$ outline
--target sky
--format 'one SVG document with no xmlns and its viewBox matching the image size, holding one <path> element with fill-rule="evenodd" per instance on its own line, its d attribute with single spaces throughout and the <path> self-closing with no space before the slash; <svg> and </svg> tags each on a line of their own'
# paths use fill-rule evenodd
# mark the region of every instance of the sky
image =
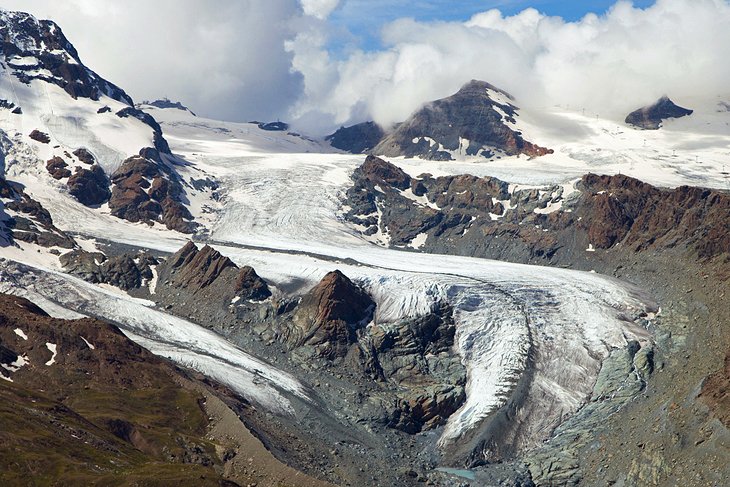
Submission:
<svg viewBox="0 0 730 487">
<path fill-rule="evenodd" d="M 471 0 L 163 0 L 1 0 L 1 7 L 26 11 L 57 22 L 78 51 L 84 64 L 123 88 L 137 101 L 165 97 L 183 102 L 201 116 L 236 121 L 283 119 L 307 134 L 322 135 L 342 126 L 373 119 L 384 127 L 403 120 L 425 102 L 450 95 L 472 78 L 487 81 L 514 94 L 520 107 L 539 108 L 557 105 L 585 108 L 615 119 L 664 95 L 717 97 L 730 91 L 730 0 L 639 0 L 635 1 Z"/>
<path fill-rule="evenodd" d="M 558 16 L 568 21 L 577 21 L 589 13 L 603 14 L 616 2 L 609 0 L 584 0 L 576 1 L 554 0 L 450 0 L 348 0 L 339 3 L 329 17 L 332 23 L 345 28 L 354 35 L 354 40 L 360 48 L 370 51 L 382 48 L 379 36 L 381 26 L 398 18 L 411 17 L 419 21 L 463 22 L 480 12 L 495 8 L 500 10 L 505 15 L 515 15 L 527 8 L 534 8 L 545 15 Z M 649 7 L 655 0 L 634 0 L 634 5 L 641 8 Z M 341 47 L 335 44 L 328 47 L 336 53 Z"/>
</svg>

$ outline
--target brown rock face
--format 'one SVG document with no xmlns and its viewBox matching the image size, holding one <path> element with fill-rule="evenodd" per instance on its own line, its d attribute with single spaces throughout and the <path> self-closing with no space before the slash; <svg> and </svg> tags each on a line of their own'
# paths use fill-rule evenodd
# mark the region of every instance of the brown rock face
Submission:
<svg viewBox="0 0 730 487">
<path fill-rule="evenodd" d="M 42 143 L 47 144 L 50 142 L 50 138 L 47 134 L 36 129 L 32 131 L 29 135 L 30 138 L 37 141 Z"/>
<path fill-rule="evenodd" d="M 47 161 L 46 168 L 53 178 L 58 180 L 69 177 L 72 175 L 71 171 L 67 169 L 68 165 L 66 163 L 61 157 L 56 156 Z"/>
<path fill-rule="evenodd" d="M 221 255 L 218 251 L 207 245 L 198 250 L 194 243 L 189 242 L 159 267 L 160 279 L 176 289 L 183 289 L 201 298 L 219 300 L 227 304 L 235 297 L 246 300 L 260 301 L 272 295 L 265 281 L 257 275 L 254 269 L 248 266 L 240 268 L 227 257 Z"/>
<path fill-rule="evenodd" d="M 95 206 L 105 203 L 109 198 L 111 194 L 109 190 L 109 182 L 104 172 L 101 167 L 97 165 L 93 165 L 90 169 L 86 169 L 78 167 L 73 175 L 69 177 L 67 184 L 69 189 L 69 193 L 77 199 L 81 203 L 87 206 Z"/>
<path fill-rule="evenodd" d="M 361 167 L 356 170 L 363 177 L 375 185 L 381 184 L 385 187 L 391 186 L 403 190 L 407 189 L 410 185 L 411 180 L 410 176 L 401 169 L 394 165 L 387 162 L 380 158 L 369 155 Z"/>
<path fill-rule="evenodd" d="M 670 248 L 680 245 L 693 248 L 701 258 L 709 258 L 725 253 L 730 254 L 730 194 L 702 188 L 683 186 L 669 190 L 661 190 L 639 180 L 622 175 L 612 176 L 599 176 L 590 174 L 583 177 L 582 184 L 590 193 L 583 196 L 586 219 L 591 222 L 588 231 L 593 243 L 599 248 L 607 248 L 620 241 L 630 244 L 638 251 L 651 248 Z"/>
<path fill-rule="evenodd" d="M 345 357 L 351 345 L 356 342 L 356 330 L 362 327 L 371 319 L 375 306 L 374 301 L 348 278 L 338 270 L 329 273 L 303 297 L 294 315 L 292 322 L 292 331 L 288 341 L 291 347 L 306 345 L 314 346 L 320 355 L 332 359 Z"/>
<path fill-rule="evenodd" d="M 225 257 L 208 245 L 197 251 L 190 253 L 184 248 L 186 254 L 191 258 L 180 268 L 175 276 L 175 282 L 193 290 L 198 290 L 208 286 L 216 279 L 220 276 L 224 269 L 237 267 L 229 258 Z"/>
<path fill-rule="evenodd" d="M 185 233 L 191 233 L 195 228 L 190 211 L 180 202 L 183 192 L 182 187 L 175 174 L 164 168 L 157 151 L 151 150 L 144 153 L 150 157 L 135 156 L 126 160 L 112 176 L 113 186 L 109 205 L 113 215 L 134 222 L 140 221 L 149 223 L 158 222 L 165 224 L 168 228 Z"/>
<path fill-rule="evenodd" d="M 93 154 L 90 153 L 87 149 L 83 148 L 79 148 L 72 152 L 80 161 L 88 165 L 92 165 L 96 163 L 96 159 Z"/>
</svg>

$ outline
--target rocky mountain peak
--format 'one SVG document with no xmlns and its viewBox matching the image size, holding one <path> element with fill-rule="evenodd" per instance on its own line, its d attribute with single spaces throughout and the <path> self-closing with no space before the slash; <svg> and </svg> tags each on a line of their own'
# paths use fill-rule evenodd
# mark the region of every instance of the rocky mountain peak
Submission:
<svg viewBox="0 0 730 487">
<path fill-rule="evenodd" d="M 535 157 L 551 153 L 550 149 L 541 147 L 525 140 L 520 132 L 514 127 L 518 110 L 509 94 L 483 81 L 472 80 L 451 96 L 426 104 L 382 140 L 372 152 L 378 155 L 393 157 L 402 156 L 441 160 L 453 160 L 454 156 L 482 156 L 490 158 L 500 155 L 512 156 L 522 154 Z"/>
<path fill-rule="evenodd" d="M 692 114 L 693 110 L 684 108 L 677 105 L 666 95 L 653 104 L 638 109 L 632 112 L 626 117 L 625 122 L 638 128 L 649 130 L 656 130 L 660 128 L 663 121 L 667 119 L 684 117 Z"/>
<path fill-rule="evenodd" d="M 371 319 L 375 306 L 373 299 L 339 270 L 327 273 L 322 280 L 306 294 L 302 298 L 293 318 L 293 327 L 289 342 L 291 346 L 309 345 L 315 347 L 319 355 L 332 359 L 344 357 L 352 344 L 357 341 L 356 330 L 364 325 Z"/>
<path fill-rule="evenodd" d="M 74 98 L 81 97 L 96 100 L 103 94 L 121 102 L 132 105 L 132 99 L 120 88 L 102 78 L 82 63 L 76 50 L 63 33 L 58 25 L 48 20 L 39 20 L 28 13 L 0 10 L 0 53 L 11 74 L 23 83 L 28 83 L 32 80 L 37 79 L 58 85 Z"/>
<path fill-rule="evenodd" d="M 457 93 L 457 95 L 464 96 L 482 97 L 489 92 L 494 92 L 502 95 L 510 101 L 514 101 L 514 97 L 506 91 L 502 90 L 487 82 L 479 80 L 473 79 L 461 87 Z"/>
</svg>

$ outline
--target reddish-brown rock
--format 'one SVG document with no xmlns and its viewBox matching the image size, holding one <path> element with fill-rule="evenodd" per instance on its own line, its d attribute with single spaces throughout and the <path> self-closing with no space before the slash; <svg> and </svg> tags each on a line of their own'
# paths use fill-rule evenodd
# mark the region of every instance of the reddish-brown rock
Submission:
<svg viewBox="0 0 730 487">
<path fill-rule="evenodd" d="M 346 357 L 350 345 L 356 342 L 356 330 L 365 326 L 372 316 L 375 304 L 371 297 L 338 270 L 327 274 L 323 279 L 302 298 L 292 320 L 293 329 L 288 341 L 291 346 L 311 345 L 315 347 L 320 355 L 330 359 Z"/>
</svg>

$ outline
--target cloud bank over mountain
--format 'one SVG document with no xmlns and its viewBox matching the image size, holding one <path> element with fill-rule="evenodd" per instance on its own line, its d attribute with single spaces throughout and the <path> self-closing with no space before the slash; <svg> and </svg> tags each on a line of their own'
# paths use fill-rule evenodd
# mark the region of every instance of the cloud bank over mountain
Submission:
<svg viewBox="0 0 730 487">
<path fill-rule="evenodd" d="M 589 14 L 577 22 L 546 16 L 531 8 L 506 18 L 497 9 L 478 13 L 465 22 L 425 22 L 402 18 L 381 27 L 383 50 L 331 49 L 348 42 L 347 32 L 330 20 L 339 0 L 222 1 L 213 3 L 195 0 L 148 2 L 133 0 L 120 4 L 107 1 L 71 0 L 76 9 L 50 1 L 12 1 L 6 2 L 6 8 L 26 9 L 38 16 L 56 19 L 93 69 L 126 88 L 137 99 L 164 96 L 180 99 L 203 115 L 233 120 L 284 118 L 324 133 L 340 125 L 371 119 L 386 125 L 403 120 L 424 102 L 449 95 L 471 78 L 486 80 L 513 93 L 524 106 L 569 105 L 616 118 L 667 93 L 671 97 L 725 95 L 730 89 L 730 3 L 725 0 L 659 0 L 647 9 L 634 8 L 631 2 L 619 1 L 604 15 Z"/>
</svg>

